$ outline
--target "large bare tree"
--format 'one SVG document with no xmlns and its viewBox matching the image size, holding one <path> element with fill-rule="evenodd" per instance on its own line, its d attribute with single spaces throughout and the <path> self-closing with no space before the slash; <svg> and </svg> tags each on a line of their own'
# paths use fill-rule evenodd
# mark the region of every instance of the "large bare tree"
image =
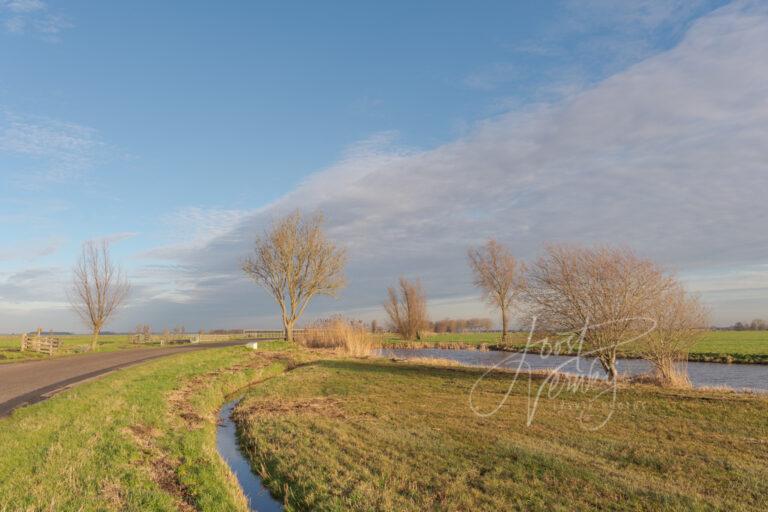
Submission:
<svg viewBox="0 0 768 512">
<path fill-rule="evenodd" d="M 657 323 L 656 329 L 643 339 L 641 345 L 644 358 L 653 364 L 659 383 L 664 386 L 675 387 L 690 387 L 690 381 L 684 367 L 689 350 L 705 334 L 709 324 L 709 311 L 701 303 L 697 295 L 688 294 L 680 283 L 675 283 L 672 287 L 660 294 L 651 306 L 650 315 Z"/>
<path fill-rule="evenodd" d="M 537 315 L 539 326 L 552 331 L 579 331 L 588 326 L 584 336 L 585 348 L 596 355 L 611 380 L 617 376 L 616 360 L 617 350 L 620 345 L 653 327 L 652 307 L 661 295 L 671 288 L 674 281 L 664 273 L 660 267 L 650 260 L 641 258 L 628 249 L 609 247 L 590 248 L 570 245 L 550 245 L 532 267 L 528 275 L 528 294 L 533 314 Z"/>
<path fill-rule="evenodd" d="M 502 343 L 507 342 L 507 337 L 509 314 L 514 302 L 524 287 L 524 265 L 516 260 L 509 249 L 491 238 L 484 246 L 468 249 L 468 256 L 469 262 L 474 275 L 474 284 L 482 290 L 484 297 L 490 305 L 498 309 L 501 315 L 502 335 L 501 339 Z"/>
<path fill-rule="evenodd" d="M 72 307 L 92 333 L 91 349 L 96 350 L 100 333 L 105 324 L 112 319 L 127 297 L 130 291 L 130 285 L 124 273 L 112 261 L 108 242 L 104 240 L 99 242 L 90 241 L 83 244 L 81 255 L 73 270 L 73 283 L 69 296 L 69 300 Z"/>
<path fill-rule="evenodd" d="M 305 218 L 298 210 L 274 222 L 267 232 L 256 240 L 254 254 L 243 263 L 242 270 L 258 284 L 267 289 L 280 307 L 285 339 L 292 342 L 294 325 L 314 296 L 319 295 L 335 296 L 345 284 L 343 272 L 346 261 L 346 252 L 327 239 L 322 229 L 323 217 L 320 213 Z"/>
<path fill-rule="evenodd" d="M 422 287 L 419 281 L 409 281 L 402 276 L 399 280 L 399 291 L 392 287 L 387 288 L 388 297 L 383 306 L 390 319 L 392 329 L 407 340 L 421 339 L 423 332 L 429 327 L 426 298 Z"/>
</svg>

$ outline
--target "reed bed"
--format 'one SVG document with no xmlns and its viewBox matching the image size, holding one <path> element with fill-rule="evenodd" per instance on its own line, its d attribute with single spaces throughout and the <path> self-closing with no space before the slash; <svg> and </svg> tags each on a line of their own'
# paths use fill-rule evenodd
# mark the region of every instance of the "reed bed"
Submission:
<svg viewBox="0 0 768 512">
<path fill-rule="evenodd" d="M 367 357 L 375 347 L 373 336 L 362 323 L 340 317 L 335 317 L 314 322 L 308 326 L 301 332 L 296 335 L 296 341 L 301 345 L 308 348 L 333 349 L 355 357 Z"/>
</svg>

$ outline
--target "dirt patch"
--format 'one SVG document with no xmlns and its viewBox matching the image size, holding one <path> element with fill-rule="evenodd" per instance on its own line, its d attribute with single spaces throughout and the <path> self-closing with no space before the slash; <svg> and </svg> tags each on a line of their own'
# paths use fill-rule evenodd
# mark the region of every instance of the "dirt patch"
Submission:
<svg viewBox="0 0 768 512">
<path fill-rule="evenodd" d="M 178 460 L 170 457 L 159 447 L 158 441 L 162 434 L 159 430 L 147 425 L 138 424 L 127 427 L 124 431 L 135 443 L 140 449 L 143 455 L 143 465 L 148 472 L 152 480 L 156 483 L 165 491 L 174 498 L 178 510 L 185 512 L 192 512 L 196 509 L 188 491 L 179 481 L 177 477 L 177 470 L 180 464 Z"/>
<path fill-rule="evenodd" d="M 116 482 L 108 480 L 106 480 L 101 483 L 101 489 L 100 494 L 111 506 L 114 510 L 122 510 L 124 507 L 124 492 L 120 484 Z"/>
<path fill-rule="evenodd" d="M 148 453 L 154 445 L 155 440 L 161 436 L 161 432 L 156 428 L 149 426 L 139 424 L 127 427 L 124 431 L 139 447 L 143 452 Z"/>
</svg>

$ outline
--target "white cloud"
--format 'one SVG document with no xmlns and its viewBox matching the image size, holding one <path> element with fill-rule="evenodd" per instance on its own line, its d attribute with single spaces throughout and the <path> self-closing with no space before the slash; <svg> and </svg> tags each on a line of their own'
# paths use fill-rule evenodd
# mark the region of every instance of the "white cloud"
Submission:
<svg viewBox="0 0 768 512">
<path fill-rule="evenodd" d="M 401 150 L 382 143 L 359 147 L 338 164 L 309 178 L 297 189 L 265 209 L 243 218 L 239 226 L 187 255 L 180 261 L 202 283 L 192 293 L 217 297 L 241 317 L 254 309 L 255 289 L 240 276 L 238 260 L 250 250 L 252 239 L 272 218 L 294 208 L 325 211 L 331 235 L 350 248 L 350 287 L 341 303 L 324 302 L 326 308 L 377 306 L 385 287 L 402 273 L 422 277 L 429 293 L 436 299 L 473 295 L 465 260 L 465 248 L 490 236 L 500 237 L 521 257 L 531 258 L 545 241 L 567 241 L 626 243 L 670 266 L 695 273 L 716 267 L 765 264 L 768 240 L 759 236 L 768 218 L 768 172 L 768 68 L 768 7 L 752 4 L 738 4 L 721 10 L 695 23 L 680 44 L 559 103 L 510 114 L 479 124 L 471 135 L 428 151 Z M 205 276 L 218 276 L 207 284 Z"/>
</svg>

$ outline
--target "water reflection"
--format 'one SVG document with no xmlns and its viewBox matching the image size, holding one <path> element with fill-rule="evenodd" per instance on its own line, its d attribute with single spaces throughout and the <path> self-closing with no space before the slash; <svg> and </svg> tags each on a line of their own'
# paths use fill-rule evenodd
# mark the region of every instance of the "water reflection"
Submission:
<svg viewBox="0 0 768 512">
<path fill-rule="evenodd" d="M 560 371 L 583 375 L 606 376 L 594 358 L 579 358 L 571 356 L 550 356 L 546 357 L 533 353 L 526 354 L 490 351 L 436 349 L 383 349 L 378 352 L 386 357 L 409 358 L 436 358 L 453 360 L 467 365 L 488 367 L 496 365 L 507 358 L 500 366 L 504 368 L 517 368 L 523 356 L 531 369 L 550 369 L 565 364 Z M 695 387 L 716 386 L 723 386 L 735 389 L 746 389 L 764 392 L 768 392 L 768 365 L 742 364 L 730 364 L 690 362 L 687 365 L 691 381 Z M 635 375 L 648 372 L 651 365 L 645 360 L 622 359 L 617 362 L 619 372 L 628 375 Z"/>
</svg>

